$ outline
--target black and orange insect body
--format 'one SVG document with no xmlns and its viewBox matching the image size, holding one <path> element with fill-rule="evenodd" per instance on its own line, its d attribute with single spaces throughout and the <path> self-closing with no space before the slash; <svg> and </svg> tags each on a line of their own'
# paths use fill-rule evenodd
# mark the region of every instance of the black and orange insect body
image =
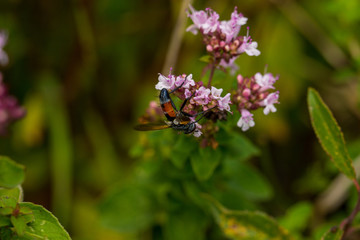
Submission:
<svg viewBox="0 0 360 240">
<path fill-rule="evenodd" d="M 160 92 L 159 99 L 160 99 L 160 103 L 162 110 L 168 121 L 172 121 L 171 122 L 175 120 L 177 116 L 177 111 L 175 106 L 173 102 L 167 89 L 163 88 Z"/>
<path fill-rule="evenodd" d="M 182 85 L 176 88 L 170 92 L 164 87 L 160 92 L 159 98 L 161 107 L 164 114 L 168 121 L 160 123 L 152 123 L 142 124 L 135 126 L 135 129 L 140 131 L 161 130 L 159 129 L 171 128 L 175 130 L 181 131 L 187 134 L 193 133 L 196 129 L 196 123 L 202 119 L 206 113 L 212 109 L 212 108 L 205 111 L 200 112 L 196 114 L 192 115 L 183 111 L 183 109 L 188 101 L 193 95 L 185 99 L 181 106 L 179 112 L 177 109 L 170 96 L 171 92 L 172 93 L 182 86 Z M 197 120 L 191 121 L 190 117 L 196 117 L 200 115 L 202 116 Z"/>
</svg>

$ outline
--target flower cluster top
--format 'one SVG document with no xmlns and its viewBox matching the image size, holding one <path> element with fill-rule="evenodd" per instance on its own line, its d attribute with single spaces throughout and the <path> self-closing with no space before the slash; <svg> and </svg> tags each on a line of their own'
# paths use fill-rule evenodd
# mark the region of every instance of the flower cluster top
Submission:
<svg viewBox="0 0 360 240">
<path fill-rule="evenodd" d="M 188 15 L 194 23 L 186 29 L 196 35 L 199 31 L 202 35 L 207 52 L 212 56 L 214 63 L 226 68 L 230 67 L 233 73 L 239 68 L 233 63 L 239 55 L 245 52 L 248 56 L 256 56 L 260 55 L 260 51 L 257 48 L 257 42 L 253 41 L 249 35 L 249 28 L 247 28 L 247 35 L 243 36 L 239 35 L 242 26 L 246 24 L 248 19 L 238 12 L 236 6 L 229 21 L 219 21 L 219 16 L 216 12 L 209 8 L 204 11 L 203 10 L 197 11 L 190 5 L 190 11 Z"/>
</svg>

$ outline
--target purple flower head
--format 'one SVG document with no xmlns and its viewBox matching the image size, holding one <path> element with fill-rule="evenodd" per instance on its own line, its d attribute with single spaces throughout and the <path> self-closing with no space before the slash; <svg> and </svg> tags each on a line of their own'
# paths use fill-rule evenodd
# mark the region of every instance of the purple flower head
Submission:
<svg viewBox="0 0 360 240">
<path fill-rule="evenodd" d="M 13 96 L 9 95 L 5 86 L 2 80 L 2 75 L 0 72 L 0 134 L 2 135 L 6 134 L 8 126 L 13 122 L 16 120 L 21 118 L 25 116 L 25 111 L 22 107 L 18 106 L 18 104 L 17 99 Z"/>
<path fill-rule="evenodd" d="M 158 80 L 159 80 L 158 84 L 156 84 L 155 88 L 158 90 L 160 90 L 164 88 L 169 89 L 170 89 L 174 86 L 175 82 L 175 76 L 169 74 L 169 76 L 167 77 L 159 73 L 159 75 Z"/>
<path fill-rule="evenodd" d="M 228 104 L 231 104 L 230 95 L 230 93 L 227 93 L 224 97 L 219 99 L 218 101 L 218 105 L 220 110 L 225 110 L 231 113 L 230 109 L 230 105 Z"/>
<path fill-rule="evenodd" d="M 237 126 L 241 128 L 243 130 L 241 131 L 246 131 L 251 127 L 255 126 L 255 123 L 253 119 L 253 114 L 251 114 L 248 110 L 244 109 L 242 109 L 241 112 L 241 116 L 238 122 L 237 121 Z"/>
<path fill-rule="evenodd" d="M 252 56 L 258 56 L 260 55 L 260 51 L 257 49 L 258 45 L 257 42 L 253 41 L 254 42 L 245 43 L 244 50 L 245 51 L 247 55 Z"/>
<path fill-rule="evenodd" d="M 273 89 L 276 88 L 272 85 L 278 80 L 278 76 L 276 77 L 274 77 L 271 73 L 267 73 L 263 75 L 260 74 L 262 73 L 256 73 L 254 77 L 255 77 L 255 79 L 256 83 L 260 86 L 262 91 L 264 91 L 268 89 Z"/>
<path fill-rule="evenodd" d="M 242 13 L 238 13 L 237 11 L 237 7 L 235 6 L 233 13 L 231 15 L 231 21 L 235 22 L 236 26 L 241 27 L 241 26 L 246 24 L 248 19 L 249 18 L 244 17 Z"/>
<path fill-rule="evenodd" d="M 195 96 L 191 99 L 197 103 L 195 104 L 201 105 L 205 105 L 209 103 L 210 99 L 210 89 L 206 88 L 202 86 L 200 88 L 196 90 L 195 95 Z"/>
<path fill-rule="evenodd" d="M 192 20 L 194 24 L 188 27 L 186 30 L 192 32 L 193 34 L 197 34 L 198 30 L 199 29 L 207 22 L 208 18 L 208 14 L 204 11 L 196 11 L 190 4 L 189 6 L 191 13 L 192 14 L 188 13 L 188 18 L 189 16 Z"/>
<path fill-rule="evenodd" d="M 3 66 L 7 64 L 8 62 L 8 57 L 7 53 L 3 50 L 3 47 L 6 45 L 8 37 L 7 33 L 4 31 L 0 31 L 0 65 L 4 65 Z"/>
<path fill-rule="evenodd" d="M 237 58 L 238 57 L 234 57 L 232 58 L 227 62 L 223 59 L 220 60 L 219 66 L 226 68 L 229 68 L 230 69 L 230 73 L 231 75 L 235 75 L 236 71 L 240 68 L 239 67 L 235 62 L 235 61 Z"/>
<path fill-rule="evenodd" d="M 209 8 L 204 11 L 197 11 L 190 5 L 191 14 L 187 15 L 192 19 L 193 23 L 187 30 L 195 34 L 199 31 L 202 35 L 205 46 L 208 53 L 211 57 L 211 64 L 213 64 L 220 68 L 230 68 L 233 75 L 238 68 L 234 62 L 238 56 L 244 53 L 250 56 L 257 56 L 261 53 L 257 48 L 258 44 L 250 38 L 248 30 L 246 36 L 239 35 L 242 26 L 246 24 L 248 19 L 238 12 L 236 6 L 232 12 L 230 20 L 225 20 L 219 21 L 219 16 L 216 12 Z"/>
<path fill-rule="evenodd" d="M 194 80 L 192 78 L 192 74 L 191 74 L 187 76 L 184 73 L 183 75 L 179 75 L 181 76 L 176 77 L 175 86 L 177 87 L 182 85 L 183 88 L 188 89 L 191 87 L 189 86 L 194 86 L 195 84 Z"/>
<path fill-rule="evenodd" d="M 170 73 L 166 78 L 163 74 L 159 74 L 158 82 L 155 87 L 156 89 L 160 90 L 165 88 L 169 91 L 173 91 L 173 95 L 183 100 L 188 99 L 187 104 L 184 106 L 183 111 L 191 115 L 197 116 L 198 113 L 212 109 L 210 113 L 211 113 L 213 121 L 226 118 L 226 111 L 230 112 L 231 97 L 229 92 L 223 98 L 221 95 L 224 89 L 218 89 L 212 86 L 211 89 L 204 87 L 202 82 L 194 82 L 192 74 L 188 75 L 184 74 L 177 76 L 173 75 Z M 200 130 L 203 127 L 198 123 L 196 123 L 196 129 L 193 136 L 200 137 L 202 133 Z M 207 132 L 214 132 L 214 124 L 207 124 Z M 196 121 L 194 117 L 192 120 L 192 121 Z M 208 137 L 209 133 L 206 134 Z"/>
<path fill-rule="evenodd" d="M 202 25 L 201 29 L 202 27 L 204 34 L 212 33 L 216 31 L 219 25 L 219 20 L 218 22 L 219 16 L 216 12 L 209 8 L 207 10 L 209 14 L 209 16 L 206 22 Z"/>
<path fill-rule="evenodd" d="M 276 112 L 277 109 L 274 106 L 274 104 L 280 103 L 278 101 L 279 95 L 279 91 L 275 92 L 270 94 L 263 100 L 261 104 L 265 107 L 263 111 L 266 116 L 269 112 Z"/>
<path fill-rule="evenodd" d="M 212 86 L 211 89 L 211 94 L 213 98 L 219 100 L 217 99 L 221 99 L 221 94 L 223 90 L 224 89 L 218 89 Z"/>
<path fill-rule="evenodd" d="M 277 110 L 273 105 L 278 103 L 279 91 L 273 92 L 269 92 L 276 88 L 272 85 L 278 80 L 278 76 L 274 77 L 271 73 L 267 73 L 263 75 L 257 72 L 254 76 L 250 77 L 244 77 L 240 75 L 237 76 L 238 87 L 233 97 L 233 102 L 237 107 L 242 116 L 238 123 L 244 131 L 244 125 L 247 130 L 254 123 L 250 122 L 247 128 L 246 122 L 244 118 L 249 115 L 250 112 L 259 108 L 264 108 L 263 112 L 266 116 L 270 112 L 274 112 Z"/>
</svg>

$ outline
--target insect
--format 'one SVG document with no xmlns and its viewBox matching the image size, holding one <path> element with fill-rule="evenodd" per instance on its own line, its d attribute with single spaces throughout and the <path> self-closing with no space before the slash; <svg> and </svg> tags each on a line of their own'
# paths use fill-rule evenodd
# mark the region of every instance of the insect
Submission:
<svg viewBox="0 0 360 240">
<path fill-rule="evenodd" d="M 202 119 L 206 113 L 212 109 L 212 108 L 205 111 L 200 112 L 196 114 L 192 115 L 183 111 L 183 109 L 188 101 L 194 94 L 184 100 L 179 110 L 178 111 L 176 107 L 170 96 L 170 94 L 174 92 L 181 87 L 184 83 L 179 86 L 170 92 L 165 88 L 161 89 L 159 97 L 161 107 L 164 114 L 168 121 L 163 122 L 159 122 L 142 124 L 135 126 L 135 130 L 142 131 L 160 130 L 162 129 L 171 128 L 175 130 L 181 131 L 187 134 L 193 133 L 196 129 L 196 123 Z M 202 116 L 198 120 L 192 121 L 189 117 L 196 117 L 200 115 Z"/>
</svg>

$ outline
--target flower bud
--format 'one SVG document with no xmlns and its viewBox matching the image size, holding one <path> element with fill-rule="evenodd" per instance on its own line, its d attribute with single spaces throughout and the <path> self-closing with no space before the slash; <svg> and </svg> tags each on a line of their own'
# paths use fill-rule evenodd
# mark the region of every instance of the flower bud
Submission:
<svg viewBox="0 0 360 240">
<path fill-rule="evenodd" d="M 242 75 L 239 74 L 237 77 L 237 79 L 238 85 L 242 85 L 244 78 L 243 79 Z"/>
<path fill-rule="evenodd" d="M 245 88 L 242 92 L 242 96 L 248 98 L 251 94 L 251 90 L 249 88 Z"/>
<path fill-rule="evenodd" d="M 258 84 L 254 84 L 252 87 L 252 91 L 256 92 L 257 91 L 261 88 L 260 87 Z"/>
</svg>

